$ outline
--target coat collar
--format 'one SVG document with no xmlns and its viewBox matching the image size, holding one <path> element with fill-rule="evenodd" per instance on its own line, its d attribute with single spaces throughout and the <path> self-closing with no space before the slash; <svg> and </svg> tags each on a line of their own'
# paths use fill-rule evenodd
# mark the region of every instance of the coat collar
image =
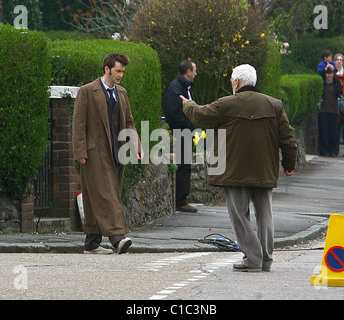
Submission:
<svg viewBox="0 0 344 320">
<path fill-rule="evenodd" d="M 238 93 L 246 92 L 247 91 L 260 92 L 256 87 L 252 86 L 245 86 L 241 88 L 235 93 L 239 94 Z"/>
<path fill-rule="evenodd" d="M 193 83 L 191 81 L 191 83 L 186 80 L 184 76 L 180 73 L 178 73 L 176 77 L 177 80 L 180 84 L 181 82 L 181 85 L 187 89 L 191 88 L 193 87 Z"/>
</svg>

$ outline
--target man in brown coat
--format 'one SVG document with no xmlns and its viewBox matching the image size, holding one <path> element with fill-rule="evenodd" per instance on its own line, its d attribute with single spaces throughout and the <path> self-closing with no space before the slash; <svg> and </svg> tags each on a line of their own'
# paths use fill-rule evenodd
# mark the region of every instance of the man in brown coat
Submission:
<svg viewBox="0 0 344 320">
<path fill-rule="evenodd" d="M 86 235 L 84 253 L 105 254 L 113 253 L 112 249 L 106 249 L 100 246 L 103 236 L 109 237 L 111 244 L 116 248 L 118 253 L 126 252 L 132 243 L 130 238 L 124 237 L 128 230 L 121 202 L 121 193 L 123 180 L 124 168 L 118 156 L 119 148 L 125 143 L 118 140 L 119 132 L 127 127 L 136 131 L 126 90 L 119 85 L 129 61 L 128 57 L 116 52 L 105 57 L 103 65 L 104 76 L 80 88 L 74 106 L 73 129 L 73 145 L 74 159 L 80 163 L 81 167 L 80 171 L 81 175 L 82 192 L 85 218 L 84 225 L 84 231 Z M 137 136 L 138 159 L 142 160 L 141 146 Z"/>
<path fill-rule="evenodd" d="M 225 187 L 226 202 L 232 224 L 239 246 L 245 255 L 241 264 L 233 264 L 234 271 L 258 272 L 257 271 L 269 271 L 272 263 L 273 241 L 274 233 L 272 207 L 272 191 L 277 185 L 279 169 L 279 148 L 282 153 L 282 164 L 286 176 L 292 176 L 295 168 L 297 148 L 294 136 L 294 130 L 289 124 L 287 116 L 280 101 L 259 92 L 255 87 L 257 79 L 256 71 L 251 65 L 241 65 L 233 70 L 231 82 L 234 94 L 220 99 L 208 105 L 199 106 L 194 102 L 181 97 L 183 101 L 183 110 L 190 120 L 201 127 L 209 127 L 226 130 L 226 136 L 225 145 L 218 145 L 215 131 L 215 139 L 214 150 L 226 149 L 225 172 L 209 176 L 209 184 Z M 251 198 L 254 206 L 258 229 L 256 234 L 251 226 L 249 205 Z"/>
</svg>

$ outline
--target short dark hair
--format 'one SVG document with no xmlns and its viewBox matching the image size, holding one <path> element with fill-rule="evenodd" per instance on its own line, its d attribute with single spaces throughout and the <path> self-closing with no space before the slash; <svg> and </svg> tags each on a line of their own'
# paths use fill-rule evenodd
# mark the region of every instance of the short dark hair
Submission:
<svg viewBox="0 0 344 320">
<path fill-rule="evenodd" d="M 125 66 L 127 66 L 130 62 L 129 58 L 126 56 L 122 54 L 118 53 L 111 53 L 104 58 L 103 67 L 103 71 L 105 74 L 105 68 L 106 66 L 110 68 L 108 69 L 112 69 L 114 66 L 116 61 L 120 63 Z"/>
<path fill-rule="evenodd" d="M 185 60 L 181 62 L 179 68 L 179 72 L 183 75 L 184 75 L 188 72 L 186 71 L 189 70 L 193 71 L 193 64 L 194 62 L 190 60 Z"/>
<path fill-rule="evenodd" d="M 322 58 L 323 60 L 325 57 L 332 56 L 332 52 L 329 50 L 325 50 L 321 52 Z"/>
</svg>

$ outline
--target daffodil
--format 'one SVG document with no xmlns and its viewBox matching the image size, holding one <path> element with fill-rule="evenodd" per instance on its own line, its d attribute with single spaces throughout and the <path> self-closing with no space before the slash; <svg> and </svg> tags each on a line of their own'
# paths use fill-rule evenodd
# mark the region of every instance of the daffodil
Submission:
<svg viewBox="0 0 344 320">
<path fill-rule="evenodd" d="M 195 135 L 193 139 L 194 145 L 197 145 L 200 140 L 200 137 L 199 132 L 196 131 Z"/>
<path fill-rule="evenodd" d="M 206 137 L 206 133 L 207 132 L 203 131 L 202 132 L 200 135 L 198 131 L 195 132 L 195 137 L 193 139 L 194 145 L 197 145 L 201 139 L 205 139 Z"/>
</svg>

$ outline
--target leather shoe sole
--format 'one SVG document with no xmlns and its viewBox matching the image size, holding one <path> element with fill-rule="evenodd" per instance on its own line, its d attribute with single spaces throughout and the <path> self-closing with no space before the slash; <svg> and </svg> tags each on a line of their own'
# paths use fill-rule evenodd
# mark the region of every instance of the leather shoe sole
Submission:
<svg viewBox="0 0 344 320">
<path fill-rule="evenodd" d="M 252 268 L 248 267 L 242 263 L 240 264 L 234 264 L 233 266 L 233 270 L 239 272 L 261 272 L 262 270 L 262 268 Z"/>
</svg>

